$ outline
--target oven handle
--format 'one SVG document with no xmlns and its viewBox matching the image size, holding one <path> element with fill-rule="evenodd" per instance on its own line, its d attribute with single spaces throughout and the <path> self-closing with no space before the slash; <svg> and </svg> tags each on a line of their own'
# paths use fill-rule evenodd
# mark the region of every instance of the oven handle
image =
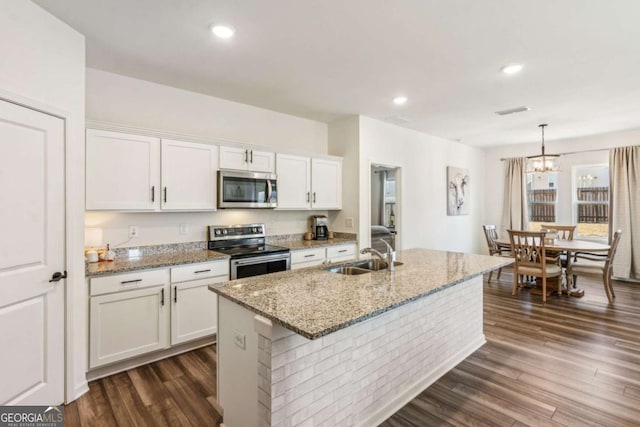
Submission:
<svg viewBox="0 0 640 427">
<path fill-rule="evenodd" d="M 273 261 L 282 260 L 286 260 L 290 258 L 290 253 L 285 253 L 287 254 L 282 254 L 268 255 L 248 258 L 246 259 L 235 260 L 231 260 L 231 266 L 241 266 L 259 264 Z"/>
</svg>

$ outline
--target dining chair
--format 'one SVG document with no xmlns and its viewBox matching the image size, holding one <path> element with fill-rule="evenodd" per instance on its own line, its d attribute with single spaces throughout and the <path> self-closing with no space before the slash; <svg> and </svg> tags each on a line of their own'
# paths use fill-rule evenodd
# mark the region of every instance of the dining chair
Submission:
<svg viewBox="0 0 640 427">
<path fill-rule="evenodd" d="M 482 225 L 489 251 L 490 256 L 511 257 L 511 249 L 509 246 L 501 245 L 497 243 L 497 239 L 499 238 L 496 227 L 495 225 Z M 503 268 L 498 268 L 497 280 L 499 281 L 502 269 Z M 489 272 L 488 282 L 490 283 L 493 271 Z"/>
<path fill-rule="evenodd" d="M 552 225 L 542 224 L 540 227 L 542 231 L 555 231 L 560 239 L 567 240 L 573 240 L 576 227 L 575 225 Z M 567 260 L 567 254 L 563 251 L 552 251 L 548 250 L 549 255 L 553 257 L 560 256 L 560 263 L 563 268 L 566 268 L 568 263 Z"/>
<path fill-rule="evenodd" d="M 612 262 L 616 253 L 622 231 L 618 229 L 613 236 L 609 250 L 606 254 L 589 253 L 585 252 L 579 252 L 574 255 L 574 260 L 569 267 L 566 275 L 571 278 L 574 287 L 579 275 L 598 276 L 602 277 L 605 292 L 610 303 L 613 303 L 613 298 L 615 298 L 615 293 L 612 286 L 611 275 L 612 277 Z"/>
<path fill-rule="evenodd" d="M 515 259 L 513 281 L 512 295 L 515 295 L 519 282 L 518 275 L 524 275 L 538 277 L 542 279 L 542 295 L 543 303 L 546 303 L 547 294 L 546 290 L 547 278 L 560 277 L 562 270 L 557 259 L 549 258 L 546 252 L 544 237 L 546 232 L 537 232 L 514 230 L 507 230 L 510 238 L 512 252 Z M 562 285 L 561 280 L 558 280 L 558 293 L 560 294 Z"/>
<path fill-rule="evenodd" d="M 570 225 L 566 226 L 562 225 L 549 225 L 543 224 L 540 226 L 541 230 L 547 230 L 556 231 L 560 239 L 567 240 L 573 240 L 576 227 L 575 225 Z"/>
</svg>

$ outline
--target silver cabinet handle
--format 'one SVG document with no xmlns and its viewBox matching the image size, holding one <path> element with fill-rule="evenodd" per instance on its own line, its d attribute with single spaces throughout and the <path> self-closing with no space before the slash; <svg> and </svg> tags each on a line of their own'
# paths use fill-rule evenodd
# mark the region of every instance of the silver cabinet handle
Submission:
<svg viewBox="0 0 640 427">
<path fill-rule="evenodd" d="M 161 306 L 164 306 L 165 300 L 165 295 L 164 288 L 162 288 L 161 291 Z"/>
<path fill-rule="evenodd" d="M 124 285 L 133 283 L 142 282 L 143 279 L 134 279 L 136 280 L 121 281 L 121 285 Z"/>
<path fill-rule="evenodd" d="M 307 192 L 306 195 L 306 200 L 308 204 L 310 201 L 310 192 Z"/>
<path fill-rule="evenodd" d="M 309 255 L 304 255 L 305 258 L 315 257 L 317 255 L 313 254 L 307 254 Z"/>
<path fill-rule="evenodd" d="M 174 303 L 177 303 L 177 286 L 174 286 Z"/>
<path fill-rule="evenodd" d="M 250 163 L 253 163 L 253 150 L 250 150 Z"/>
<path fill-rule="evenodd" d="M 245 163 L 248 163 L 248 150 L 245 150 Z"/>
<path fill-rule="evenodd" d="M 152 203 L 155 202 L 155 186 L 152 186 L 151 191 L 151 199 Z"/>
<path fill-rule="evenodd" d="M 167 201 L 167 187 L 164 187 L 164 203 L 168 202 Z"/>
<path fill-rule="evenodd" d="M 313 203 L 316 203 L 316 192 L 313 192 Z"/>
<path fill-rule="evenodd" d="M 194 272 L 194 274 L 204 273 L 212 271 L 210 270 L 212 269 L 208 269 L 204 270 L 199 270 Z"/>
<path fill-rule="evenodd" d="M 337 252 L 341 253 L 349 251 L 345 249 L 344 250 L 340 250 Z"/>
</svg>

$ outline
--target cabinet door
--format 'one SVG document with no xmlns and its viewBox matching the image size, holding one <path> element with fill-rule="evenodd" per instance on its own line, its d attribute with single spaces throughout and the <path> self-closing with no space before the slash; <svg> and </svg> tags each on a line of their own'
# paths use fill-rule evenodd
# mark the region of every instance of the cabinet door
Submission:
<svg viewBox="0 0 640 427">
<path fill-rule="evenodd" d="M 311 158 L 305 157 L 277 154 L 277 185 L 278 209 L 309 209 L 310 205 L 311 189 Z"/>
<path fill-rule="evenodd" d="M 249 160 L 249 150 L 244 148 L 230 147 L 220 146 L 220 160 L 219 164 L 221 169 L 248 170 Z"/>
<path fill-rule="evenodd" d="M 161 169 L 161 179 L 162 187 L 161 204 L 162 210 L 196 210 L 200 211 L 207 210 L 216 210 L 216 186 L 217 152 L 218 147 L 213 145 L 194 143 L 163 139 L 161 155 L 162 160 Z"/>
<path fill-rule="evenodd" d="M 312 204 L 312 208 L 317 209 L 342 209 L 342 161 L 338 160 L 316 159 L 312 159 Z"/>
<path fill-rule="evenodd" d="M 207 288 L 212 284 L 227 281 L 229 276 L 219 276 L 214 278 L 203 279 L 172 285 L 171 344 L 174 345 L 213 334 L 217 332 L 217 296 Z"/>
<path fill-rule="evenodd" d="M 149 352 L 168 347 L 169 297 L 167 286 L 162 286 L 121 292 L 105 295 L 90 298 L 90 369 Z"/>
<path fill-rule="evenodd" d="M 86 210 L 134 210 L 139 211 L 159 209 L 160 191 L 160 140 L 157 138 L 105 131 L 94 130 L 88 129 L 86 137 Z"/>
<path fill-rule="evenodd" d="M 266 172 L 275 173 L 275 152 L 270 152 L 253 150 L 249 150 L 249 163 L 248 167 L 250 171 L 262 172 Z"/>
</svg>

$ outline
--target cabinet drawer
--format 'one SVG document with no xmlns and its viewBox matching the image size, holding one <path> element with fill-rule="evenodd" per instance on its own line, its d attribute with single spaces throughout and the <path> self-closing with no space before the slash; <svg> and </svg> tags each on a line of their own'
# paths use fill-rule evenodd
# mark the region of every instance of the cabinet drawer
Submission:
<svg viewBox="0 0 640 427">
<path fill-rule="evenodd" d="M 327 248 L 327 259 L 332 260 L 338 257 L 344 258 L 342 257 L 348 257 L 355 258 L 355 245 L 351 244 L 346 245 L 332 246 Z"/>
<path fill-rule="evenodd" d="M 294 251 L 291 252 L 291 264 L 304 263 L 313 261 L 317 260 L 324 261 L 326 257 L 325 248 L 318 248 L 316 249 Z"/>
<path fill-rule="evenodd" d="M 129 273 L 121 274 L 105 277 L 94 278 L 90 279 L 90 295 L 92 296 L 128 290 L 168 284 L 170 278 L 168 269 L 163 269 L 159 270 L 154 270 L 140 271 Z"/>
<path fill-rule="evenodd" d="M 192 264 L 180 267 L 175 267 L 171 268 L 171 282 L 174 283 L 219 276 L 229 276 L 229 261 L 225 259 L 226 260 L 212 262 Z"/>
</svg>

